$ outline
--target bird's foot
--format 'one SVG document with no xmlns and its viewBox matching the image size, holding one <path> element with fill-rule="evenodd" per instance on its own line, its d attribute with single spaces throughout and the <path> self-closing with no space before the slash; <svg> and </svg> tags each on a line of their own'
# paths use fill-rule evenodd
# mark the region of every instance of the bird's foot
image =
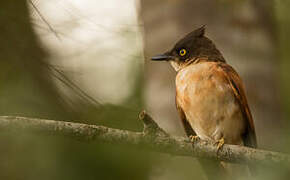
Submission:
<svg viewBox="0 0 290 180">
<path fill-rule="evenodd" d="M 191 142 L 194 142 L 200 139 L 197 135 L 190 135 L 189 137 Z"/>
<path fill-rule="evenodd" d="M 220 150 L 225 143 L 225 142 L 224 138 L 222 138 L 217 141 L 216 142 L 217 146 L 217 150 Z"/>
</svg>

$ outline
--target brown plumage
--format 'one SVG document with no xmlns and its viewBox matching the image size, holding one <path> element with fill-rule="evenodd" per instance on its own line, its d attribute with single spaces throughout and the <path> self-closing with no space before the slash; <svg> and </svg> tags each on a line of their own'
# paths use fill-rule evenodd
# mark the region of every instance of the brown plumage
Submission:
<svg viewBox="0 0 290 180">
<path fill-rule="evenodd" d="M 240 107 L 241 111 L 243 115 L 243 120 L 245 121 L 246 127 L 242 135 L 243 143 L 246 147 L 247 146 L 255 148 L 257 147 L 257 143 L 255 131 L 254 122 L 249 108 L 245 93 L 244 86 L 241 79 L 235 70 L 230 66 L 226 64 L 221 63 L 219 65 L 223 71 L 225 79 L 226 77 L 227 79 L 229 84 L 230 84 L 236 100 L 238 103 Z"/>
<path fill-rule="evenodd" d="M 222 55 L 210 39 L 204 36 L 205 28 L 201 27 L 185 36 L 184 38 L 177 42 L 173 49 L 164 54 L 153 57 L 152 60 L 168 60 L 177 72 L 176 79 L 176 106 L 186 133 L 188 136 L 195 135 L 202 139 L 212 141 L 218 141 L 223 139 L 225 143 L 241 145 L 257 148 L 257 144 L 253 119 L 248 105 L 242 80 L 234 69 L 226 63 Z M 222 167 L 217 167 L 215 171 L 208 170 L 213 167 L 207 166 L 205 170 L 209 176 L 208 177 L 216 180 L 218 176 L 213 175 L 213 173 L 220 173 Z M 225 165 L 226 169 L 231 169 L 232 165 Z M 203 166 L 209 161 L 201 160 Z M 219 166 L 217 162 L 212 162 L 214 166 Z"/>
</svg>

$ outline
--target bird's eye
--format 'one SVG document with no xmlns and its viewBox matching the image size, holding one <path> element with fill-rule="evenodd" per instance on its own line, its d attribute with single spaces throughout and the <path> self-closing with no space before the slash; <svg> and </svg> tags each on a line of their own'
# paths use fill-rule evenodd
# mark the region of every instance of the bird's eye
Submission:
<svg viewBox="0 0 290 180">
<path fill-rule="evenodd" d="M 181 56 L 185 56 L 187 52 L 186 49 L 181 49 L 179 52 L 180 57 Z"/>
</svg>

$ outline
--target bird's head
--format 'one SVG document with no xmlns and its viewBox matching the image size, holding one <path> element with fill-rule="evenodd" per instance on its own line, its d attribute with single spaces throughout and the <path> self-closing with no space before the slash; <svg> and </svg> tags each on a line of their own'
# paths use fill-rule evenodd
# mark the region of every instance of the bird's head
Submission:
<svg viewBox="0 0 290 180">
<path fill-rule="evenodd" d="M 176 71 L 177 71 L 190 64 L 196 62 L 200 59 L 203 59 L 207 61 L 218 61 L 225 62 L 225 61 L 222 55 L 218 49 L 217 49 L 212 41 L 204 35 L 205 33 L 205 26 L 203 26 L 199 28 L 186 35 L 185 37 L 178 41 L 172 49 L 168 51 L 163 54 L 157 55 L 152 57 L 151 60 L 156 61 L 169 61 Z"/>
</svg>

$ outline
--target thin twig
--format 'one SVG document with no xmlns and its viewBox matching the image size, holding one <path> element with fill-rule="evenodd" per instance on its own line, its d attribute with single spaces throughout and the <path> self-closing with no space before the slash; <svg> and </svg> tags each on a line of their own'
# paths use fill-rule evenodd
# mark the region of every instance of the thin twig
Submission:
<svg viewBox="0 0 290 180">
<path fill-rule="evenodd" d="M 57 38 L 57 39 L 61 41 L 61 39 L 58 34 L 49 23 L 45 18 L 40 11 L 32 1 L 33 0 L 29 0 L 29 2 L 33 8 L 37 13 L 42 20 L 48 27 L 51 31 Z"/>
</svg>

